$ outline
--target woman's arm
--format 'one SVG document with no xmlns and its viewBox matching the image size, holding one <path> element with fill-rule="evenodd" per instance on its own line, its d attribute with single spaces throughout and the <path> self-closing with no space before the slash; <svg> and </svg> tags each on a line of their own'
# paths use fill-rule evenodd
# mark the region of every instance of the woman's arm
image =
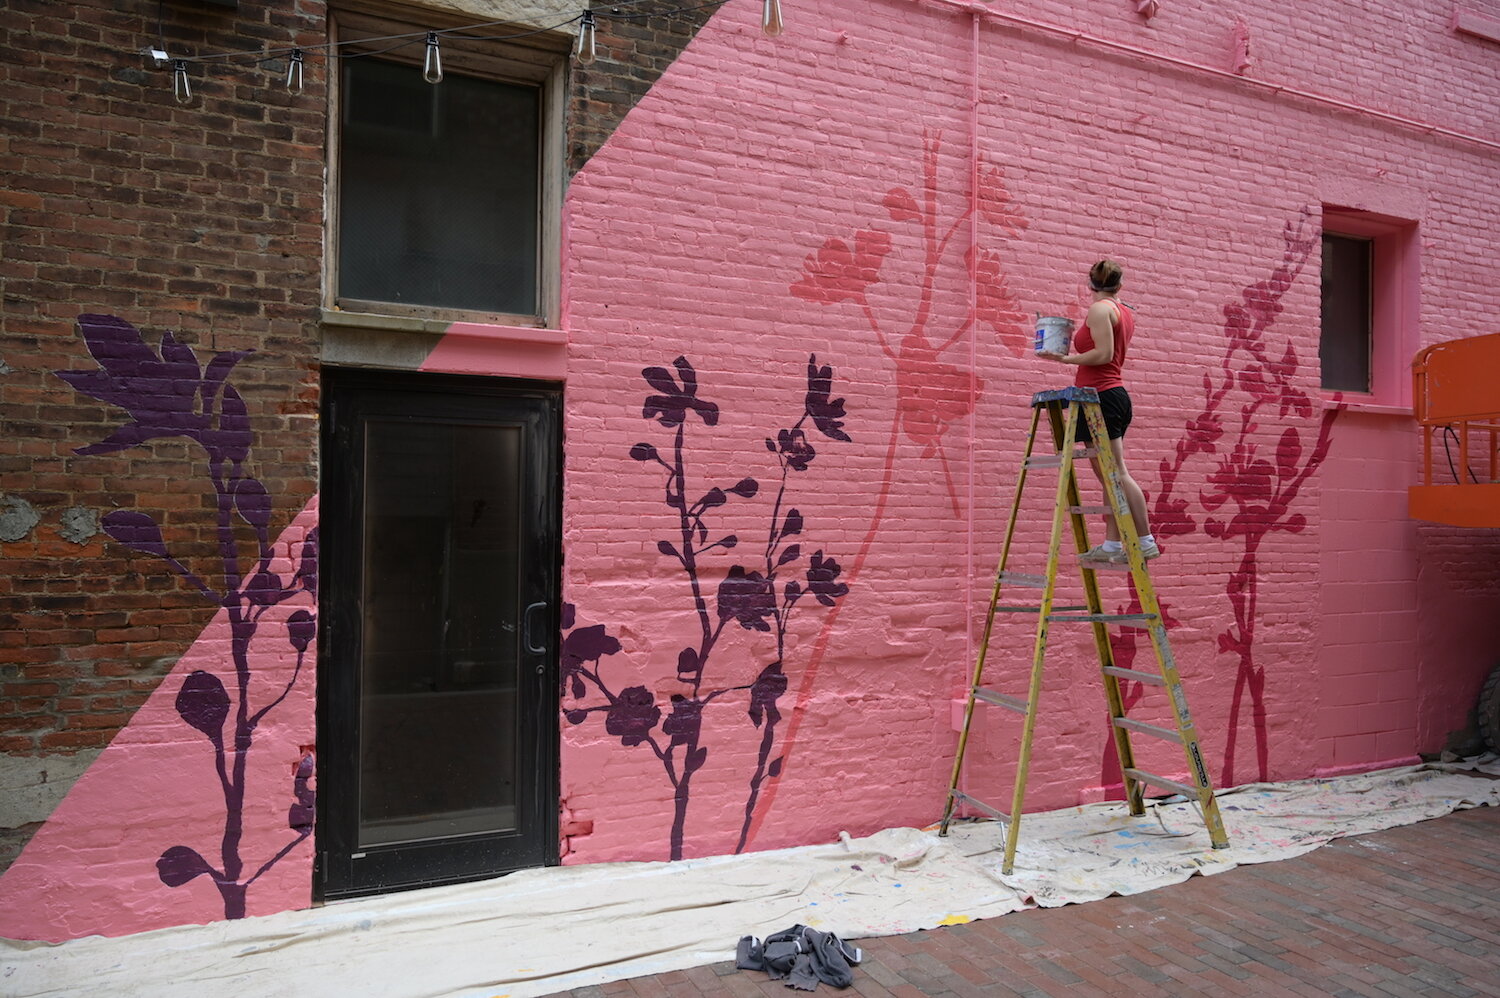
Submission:
<svg viewBox="0 0 1500 998">
<path fill-rule="evenodd" d="M 1081 353 L 1065 355 L 1046 353 L 1038 355 L 1062 363 L 1083 366 L 1095 366 L 1108 363 L 1114 356 L 1113 331 L 1113 308 L 1103 300 L 1091 304 L 1085 320 L 1095 344 L 1092 349 Z"/>
</svg>

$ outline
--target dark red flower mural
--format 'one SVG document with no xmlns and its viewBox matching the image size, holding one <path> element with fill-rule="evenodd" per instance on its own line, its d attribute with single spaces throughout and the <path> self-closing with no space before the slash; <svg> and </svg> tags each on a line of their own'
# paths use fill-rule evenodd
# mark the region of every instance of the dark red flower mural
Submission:
<svg viewBox="0 0 1500 998">
<path fill-rule="evenodd" d="M 294 610 L 282 623 L 297 660 L 292 676 L 274 698 L 254 709 L 250 702 L 250 648 L 271 609 L 301 593 L 317 598 L 317 530 L 311 530 L 302 545 L 299 569 L 287 580 L 272 571 L 271 496 L 246 470 L 254 435 L 244 402 L 227 378 L 246 352 L 218 352 L 203 366 L 192 349 L 164 332 L 159 351 L 149 346 L 136 326 L 111 315 L 81 315 L 78 322 L 98 369 L 54 372 L 79 392 L 123 409 L 130 419 L 102 441 L 75 449 L 81 455 L 104 454 L 139 446 L 157 438 L 182 437 L 197 443 L 207 457 L 206 472 L 217 501 L 217 536 L 223 569 L 219 578 L 200 578 L 175 557 L 157 522 L 148 513 L 114 510 L 100 519 L 105 533 L 126 548 L 162 560 L 206 600 L 224 609 L 230 624 L 230 655 L 237 685 L 233 696 L 213 673 L 196 669 L 184 680 L 174 703 L 181 720 L 211 743 L 224 800 L 224 828 L 217 866 L 186 845 L 169 846 L 157 860 L 158 877 L 168 887 L 178 887 L 200 876 L 209 876 L 223 899 L 226 919 L 245 916 L 247 889 L 312 832 L 315 796 L 309 784 L 314 774 L 314 756 L 305 752 L 293 776 L 287 823 L 292 836 L 281 849 L 249 873 L 241 851 L 248 760 L 260 722 L 288 696 L 295 685 L 316 632 L 315 616 L 305 609 Z M 245 528 L 255 536 L 254 548 L 242 554 L 238 535 Z"/>
<path fill-rule="evenodd" d="M 1219 376 L 1203 375 L 1203 408 L 1187 423 L 1171 457 L 1160 461 L 1161 487 L 1152 499 L 1152 526 L 1159 540 L 1193 533 L 1201 524 L 1188 499 L 1176 495 L 1178 480 L 1189 460 L 1200 454 L 1215 460 L 1197 504 L 1202 507 L 1201 528 L 1207 536 L 1239 547 L 1239 563 L 1224 587 L 1235 619 L 1218 637 L 1218 649 L 1236 657 L 1236 674 L 1227 726 L 1228 738 L 1220 785 L 1229 786 L 1238 782 L 1237 749 L 1249 696 L 1249 728 L 1254 740 L 1256 779 L 1269 779 L 1264 666 L 1255 664 L 1254 646 L 1258 613 L 1258 552 L 1263 539 L 1275 532 L 1299 533 L 1307 526 L 1305 515 L 1291 511 L 1301 488 L 1327 457 L 1334 421 L 1342 405 L 1324 410 L 1311 443 L 1303 442 L 1315 405 L 1296 378 L 1300 365 L 1292 342 L 1272 345 L 1267 335 L 1283 308 L 1281 301 L 1322 239 L 1306 211 L 1283 227 L 1284 257 L 1267 279 L 1250 284 L 1223 309 L 1226 347 Z M 1127 632 L 1113 641 L 1117 660 L 1127 665 L 1135 653 L 1134 632 Z M 1266 419 L 1302 421 L 1282 428 L 1270 453 L 1265 454 Z M 1104 785 L 1120 780 L 1112 746 L 1105 747 Z M 1234 411 L 1231 392 L 1243 399 Z"/>
<path fill-rule="evenodd" d="M 821 607 L 832 608 L 848 591 L 838 562 L 820 549 L 811 552 L 802 571 L 804 518 L 796 508 L 785 508 L 792 476 L 808 472 L 817 455 L 806 426 L 828 440 L 846 442 L 844 399 L 832 397 L 833 370 L 809 357 L 803 410 L 794 423 L 763 443 L 779 464 L 780 478 L 763 549 L 750 564 L 732 564 L 720 579 L 711 604 L 705 588 L 710 574 L 700 557 L 715 549 L 729 550 L 741 547 L 738 535 L 714 536 L 710 515 L 736 498 L 751 499 L 761 491 L 758 480 L 748 476 L 727 487 L 711 486 L 693 500 L 685 442 L 692 412 L 708 427 L 718 423 L 719 407 L 699 397 L 696 371 L 684 356 L 674 360 L 674 371 L 652 366 L 641 373 L 655 393 L 646 399 L 642 415 L 674 433 L 668 458 L 651 442 L 637 443 L 629 453 L 634 460 L 661 468 L 665 504 L 677 514 L 677 536 L 657 541 L 658 552 L 679 564 L 688 581 L 700 634 L 698 642 L 678 652 L 675 677 L 687 688 L 671 695 L 666 713 L 651 690 L 641 685 L 613 691 L 604 674 L 602 659 L 620 653 L 622 644 L 601 625 L 578 626 L 574 605 L 563 606 L 562 678 L 567 722 L 580 725 L 593 713 L 603 713 L 606 732 L 628 747 L 646 744 L 657 757 L 673 790 L 674 814 L 670 836 L 670 858 L 682 858 L 693 777 L 709 759 L 710 747 L 704 743 L 704 709 L 720 696 L 749 690 L 748 718 L 761 733 L 756 765 L 749 779 L 744 822 L 737 848 L 743 849 L 763 782 L 779 774 L 783 756 L 774 754 L 781 714 L 777 703 L 788 687 L 785 671 L 786 634 L 795 608 L 809 594 Z M 726 626 L 775 636 L 774 655 L 751 682 L 714 688 L 707 681 L 712 654 Z"/>
</svg>

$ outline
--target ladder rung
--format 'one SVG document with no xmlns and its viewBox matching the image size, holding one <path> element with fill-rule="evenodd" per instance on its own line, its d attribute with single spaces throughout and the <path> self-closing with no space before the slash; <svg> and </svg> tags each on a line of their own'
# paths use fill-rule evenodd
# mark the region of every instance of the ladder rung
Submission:
<svg viewBox="0 0 1500 998">
<path fill-rule="evenodd" d="M 1118 623 L 1127 623 L 1133 626 L 1140 626 L 1140 623 L 1157 620 L 1156 615 L 1147 613 L 1131 614 L 1055 614 L 1049 614 L 1046 619 L 1050 622 Z"/>
<path fill-rule="evenodd" d="M 1026 606 L 1008 606 L 996 605 L 993 610 L 998 613 L 1037 613 L 1041 607 L 1036 605 Z M 1055 606 L 1054 611 L 1081 611 L 1089 609 L 1085 604 L 1075 606 Z"/>
<path fill-rule="evenodd" d="M 1118 678 L 1138 681 L 1149 685 L 1166 686 L 1166 680 L 1161 675 L 1115 666 L 1106 666 L 1101 669 L 1106 674 Z"/>
<path fill-rule="evenodd" d="M 1047 583 L 1047 576 L 1038 574 L 1029 574 L 1005 571 L 1000 574 L 1000 581 L 1009 584 L 1039 588 L 1044 588 Z"/>
<path fill-rule="evenodd" d="M 1072 506 L 1068 508 L 1071 514 L 1086 515 L 1112 515 L 1115 511 L 1107 506 Z"/>
<path fill-rule="evenodd" d="M 1008 814 L 1002 812 L 988 804 L 961 791 L 955 789 L 951 791 L 955 800 L 969 805 L 988 814 L 992 817 L 1003 822 L 1009 823 L 1011 819 Z"/>
<path fill-rule="evenodd" d="M 1124 771 L 1125 775 L 1139 782 L 1146 783 L 1173 790 L 1188 797 L 1193 798 L 1197 796 L 1200 791 L 1196 787 L 1166 778 L 1142 770 L 1130 768 Z"/>
<path fill-rule="evenodd" d="M 983 687 L 974 687 L 972 692 L 975 699 L 999 706 L 1005 707 L 1022 714 L 1026 713 L 1028 709 L 1028 701 Z"/>
<path fill-rule="evenodd" d="M 1061 467 L 1063 460 L 1063 455 L 1059 453 L 1052 454 L 1034 455 L 1025 459 L 1023 463 L 1026 468 L 1038 468 Z M 1096 456 L 1098 451 L 1091 448 L 1073 451 L 1073 460 L 1083 460 Z"/>
<path fill-rule="evenodd" d="M 1131 571 L 1131 567 L 1128 562 L 1110 562 L 1080 561 L 1079 564 L 1081 568 L 1097 571 L 1112 571 L 1127 572 Z"/>
<path fill-rule="evenodd" d="M 1139 733 L 1180 743 L 1183 738 L 1178 730 L 1121 717 L 1112 719 L 1115 726 Z"/>
</svg>

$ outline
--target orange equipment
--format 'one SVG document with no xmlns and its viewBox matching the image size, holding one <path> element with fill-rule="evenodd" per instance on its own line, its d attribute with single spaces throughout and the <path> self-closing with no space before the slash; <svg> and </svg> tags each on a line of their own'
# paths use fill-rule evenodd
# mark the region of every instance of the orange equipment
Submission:
<svg viewBox="0 0 1500 998">
<path fill-rule="evenodd" d="M 1500 527 L 1500 333 L 1435 343 L 1421 350 L 1413 358 L 1415 414 L 1422 431 L 1422 484 L 1409 488 L 1409 513 L 1412 518 L 1469 527 Z M 1434 484 L 1434 436 L 1441 436 L 1447 467 L 1439 464 L 1438 484 Z"/>
</svg>

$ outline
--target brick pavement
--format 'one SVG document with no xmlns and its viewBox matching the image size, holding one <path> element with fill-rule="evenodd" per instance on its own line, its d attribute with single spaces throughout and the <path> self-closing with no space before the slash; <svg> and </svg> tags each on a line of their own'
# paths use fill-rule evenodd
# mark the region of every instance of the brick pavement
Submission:
<svg viewBox="0 0 1500 998">
<path fill-rule="evenodd" d="M 866 952 L 852 988 L 840 993 L 821 986 L 818 993 L 878 998 L 1030 996 L 1051 998 L 1124 995 L 1411 998 L 1415 996 L 1500 996 L 1500 808 L 1486 807 L 1364 836 L 1342 839 L 1294 859 L 1245 867 L 1142 894 L 1058 908 L 1029 910 L 964 925 L 859 942 Z M 759 998 L 797 994 L 778 982 L 724 963 L 564 992 L 573 998 Z"/>
</svg>

